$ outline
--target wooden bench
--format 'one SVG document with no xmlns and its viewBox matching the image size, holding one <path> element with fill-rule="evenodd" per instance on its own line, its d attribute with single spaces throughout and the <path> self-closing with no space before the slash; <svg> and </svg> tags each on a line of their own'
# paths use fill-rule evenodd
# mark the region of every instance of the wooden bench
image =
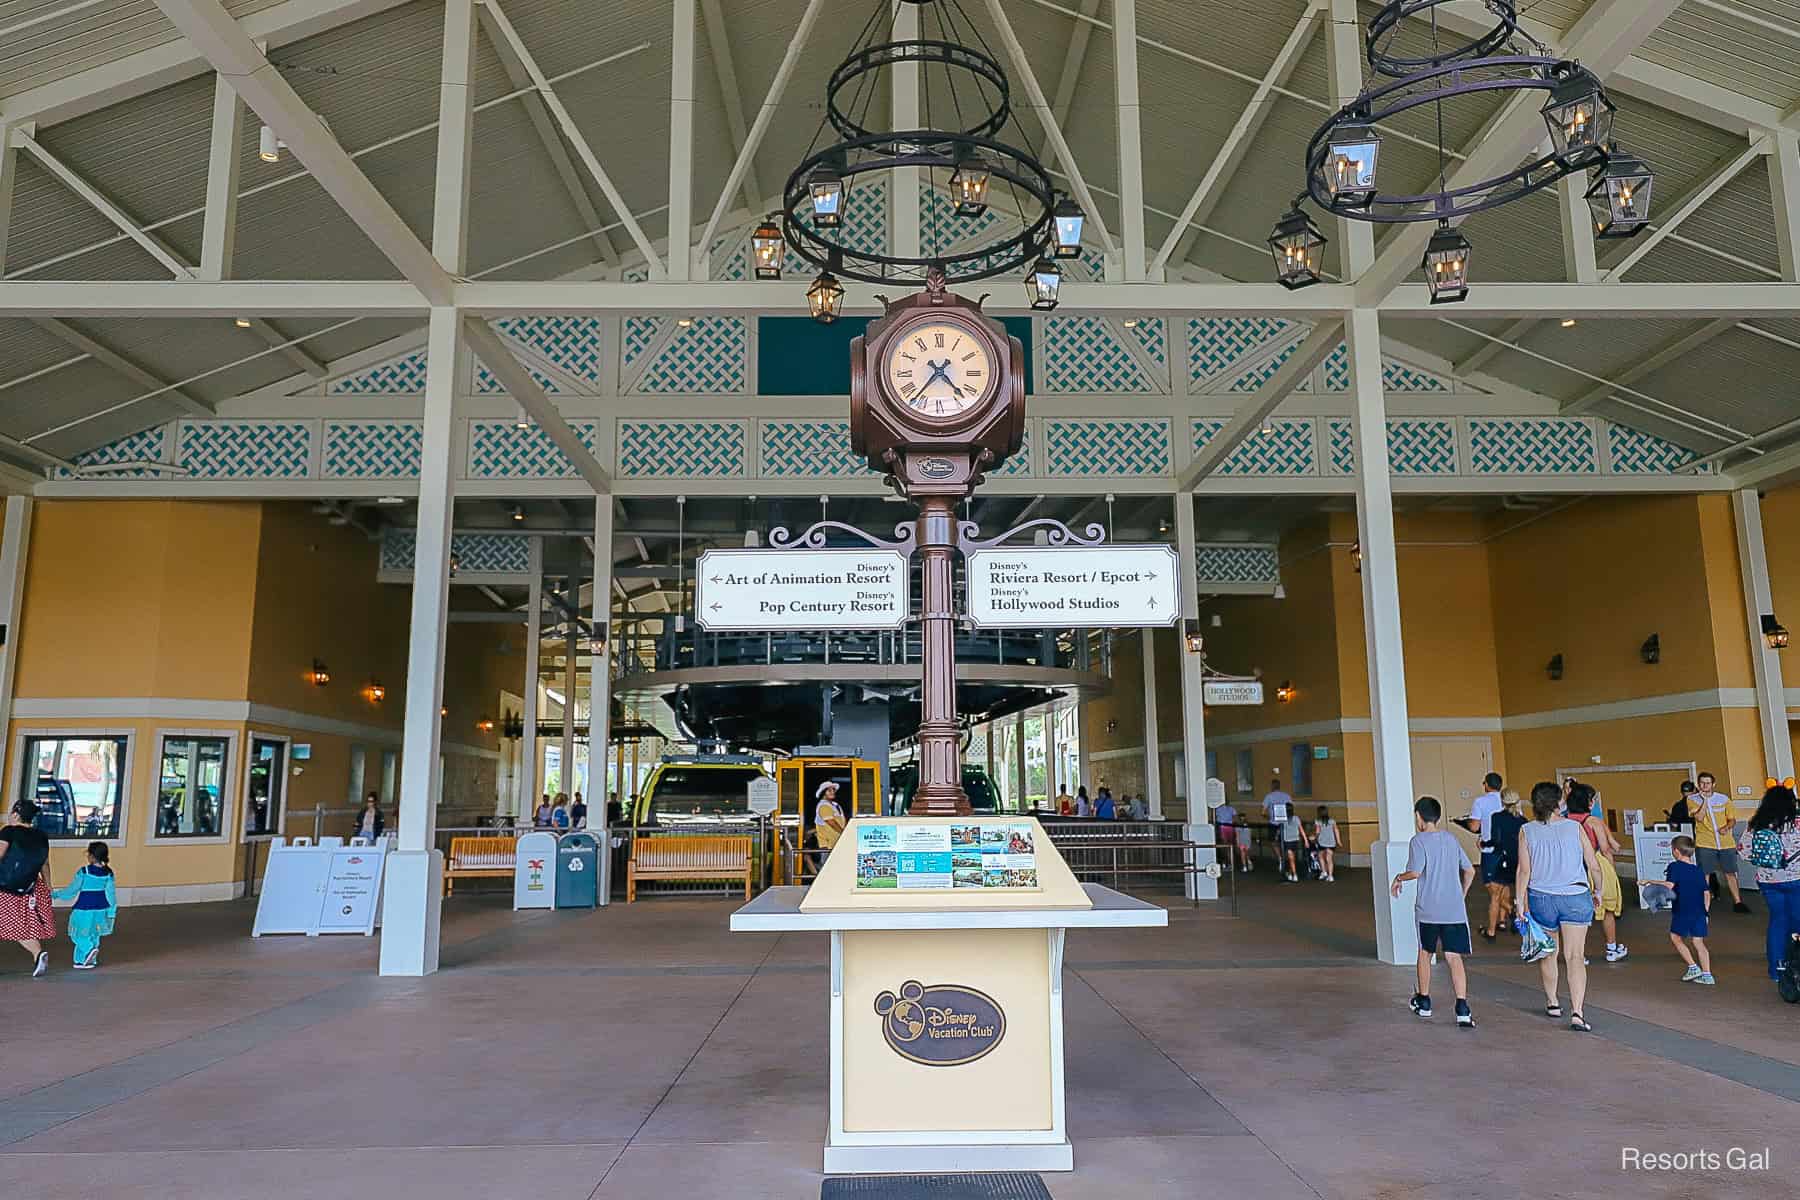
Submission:
<svg viewBox="0 0 1800 1200">
<path fill-rule="evenodd" d="M 445 877 L 445 895 L 452 895 L 455 879 L 478 877 L 513 877 L 515 869 L 516 836 L 457 836 L 452 838 L 446 862 Z"/>
<path fill-rule="evenodd" d="M 640 836 L 634 840 L 627 875 L 627 902 L 634 901 L 639 880 L 743 880 L 745 899 L 750 897 L 753 877 L 752 838 L 744 835 Z"/>
</svg>

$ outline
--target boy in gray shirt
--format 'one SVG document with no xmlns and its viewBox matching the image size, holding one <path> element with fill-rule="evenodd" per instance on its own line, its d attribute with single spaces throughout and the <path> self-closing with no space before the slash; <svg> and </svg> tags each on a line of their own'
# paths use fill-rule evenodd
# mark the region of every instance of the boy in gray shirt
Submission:
<svg viewBox="0 0 1800 1200">
<path fill-rule="evenodd" d="M 1426 796 L 1415 803 L 1415 821 L 1418 831 L 1410 841 L 1407 869 L 1393 878 L 1390 894 L 1399 899 L 1405 882 L 1419 880 L 1415 896 L 1419 941 L 1417 964 L 1418 989 L 1408 1005 L 1420 1017 L 1428 1020 L 1433 1012 L 1429 992 L 1433 953 L 1441 951 L 1447 961 L 1456 998 L 1455 1013 L 1457 1025 L 1472 1029 L 1474 1024 L 1467 998 L 1467 983 L 1463 957 L 1471 952 L 1471 938 L 1467 920 L 1466 895 L 1476 873 L 1456 836 L 1441 828 L 1442 806 L 1436 798 Z"/>
</svg>

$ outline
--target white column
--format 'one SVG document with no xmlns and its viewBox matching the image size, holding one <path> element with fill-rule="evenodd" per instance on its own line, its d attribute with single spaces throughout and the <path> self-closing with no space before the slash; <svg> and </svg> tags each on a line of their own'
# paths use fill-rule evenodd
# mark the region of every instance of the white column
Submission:
<svg viewBox="0 0 1800 1200">
<path fill-rule="evenodd" d="M 1327 57 L 1328 77 L 1334 104 L 1341 106 L 1353 100 L 1361 91 L 1364 47 L 1362 21 L 1357 0 L 1330 0 L 1329 25 L 1330 38 Z M 1373 225 L 1364 221 L 1340 219 L 1337 226 L 1340 243 L 1340 272 L 1345 280 L 1354 280 L 1375 264 Z"/>
<path fill-rule="evenodd" d="M 1088 701 L 1083 698 L 1077 700 L 1074 717 L 1076 731 L 1077 778 L 1070 790 L 1073 794 L 1080 786 L 1090 786 L 1090 799 L 1093 793 L 1091 786 L 1091 740 L 1087 735 L 1086 719 Z"/>
<path fill-rule="evenodd" d="M 460 318 L 454 307 L 431 310 L 408 654 L 397 852 L 388 855 L 379 960 L 381 975 L 420 976 L 436 972 L 438 961 L 443 859 L 435 847 L 435 814 L 438 798 L 450 536 L 453 502 L 451 438 L 455 412 L 456 365 L 462 351 Z"/>
<path fill-rule="evenodd" d="M 1144 628 L 1140 630 L 1143 671 L 1144 733 L 1145 770 L 1146 774 L 1145 799 L 1151 819 L 1159 821 L 1163 817 L 1158 730 L 1158 716 L 1154 628 Z"/>
<path fill-rule="evenodd" d="M 1014 747 L 1016 754 L 1014 766 L 1014 779 L 1016 790 L 1015 803 L 1020 811 L 1024 811 L 1028 788 L 1028 773 L 1026 755 L 1025 714 L 1021 712 L 1015 716 L 1014 731 Z"/>
<path fill-rule="evenodd" d="M 1734 490 L 1732 497 L 1751 655 L 1753 664 L 1766 775 L 1780 780 L 1792 776 L 1795 770 L 1788 724 L 1784 685 L 1779 652 L 1769 646 L 1760 624 L 1763 614 L 1776 614 L 1773 606 L 1758 493 L 1753 489 Z"/>
<path fill-rule="evenodd" d="M 667 272 L 669 280 L 691 280 L 695 255 L 689 244 L 693 234 L 693 148 L 696 17 L 695 0 L 674 0 L 670 111 L 670 147 Z M 698 251 L 703 255 L 709 247 L 701 246 Z M 720 47 L 714 53 L 726 53 L 726 48 Z"/>
<path fill-rule="evenodd" d="M 591 622 L 603 649 L 592 655 L 589 722 L 590 766 L 588 798 L 589 824 L 600 844 L 599 905 L 609 904 L 610 878 L 610 849 L 607 828 L 607 765 L 610 742 L 610 669 L 616 649 L 610 628 L 612 589 L 614 507 L 610 496 L 597 496 L 594 535 L 595 565 L 591 597 Z"/>
<path fill-rule="evenodd" d="M 1057 784 L 1057 766 L 1056 711 L 1053 703 L 1045 709 L 1043 716 L 1043 736 L 1046 765 L 1046 800 L 1053 805 L 1059 790 Z"/>
<path fill-rule="evenodd" d="M 1355 482 L 1361 556 L 1366 655 L 1368 666 L 1379 839 L 1372 848 L 1372 873 L 1379 957 L 1385 962 L 1410 965 L 1415 959 L 1418 945 L 1410 890 L 1396 901 L 1388 893 L 1392 876 L 1404 870 L 1408 843 L 1414 831 L 1409 727 L 1400 620 L 1395 540 L 1378 318 L 1374 311 L 1358 309 L 1345 316 L 1353 392 L 1353 429 L 1357 474 Z"/>
<path fill-rule="evenodd" d="M 1558 184 L 1566 279 L 1571 282 L 1590 283 L 1599 281 L 1599 273 L 1593 223 L 1585 197 L 1588 177 L 1584 171 L 1562 178 Z"/>
<path fill-rule="evenodd" d="M 4 267 L 13 207 L 12 203 L 15 182 L 17 174 L 18 148 L 13 144 L 12 135 L 17 126 L 0 121 L 0 270 Z"/>
<path fill-rule="evenodd" d="M 917 257 L 920 253 L 921 240 L 920 191 L 922 185 L 921 170 L 915 167 L 895 169 L 889 197 L 891 235 L 894 255 L 901 257 Z M 896 64 L 888 68 L 892 78 L 892 127 L 897 130 L 912 130 L 921 127 L 920 104 L 921 72 L 918 62 Z M 893 41 L 911 41 L 920 38 L 919 8 L 916 4 L 901 2 L 894 7 Z"/>
<path fill-rule="evenodd" d="M 0 734 L 10 730 L 17 656 L 21 640 L 20 618 L 28 563 L 33 501 L 28 495 L 6 496 L 3 516 L 0 520 L 0 621 L 5 622 L 0 627 Z"/>
<path fill-rule="evenodd" d="M 1777 130 L 1767 133 L 1771 150 L 1769 165 L 1776 236 L 1782 279 L 1792 282 L 1800 280 L 1800 131 Z"/>
<path fill-rule="evenodd" d="M 1139 82 L 1136 0 L 1113 0 L 1114 69 L 1122 226 L 1121 234 L 1124 278 L 1129 281 L 1140 281 L 1146 278 L 1146 242 Z"/>
<path fill-rule="evenodd" d="M 200 279 L 221 280 L 230 277 L 234 251 L 244 106 L 226 75 L 215 76 L 200 272 Z"/>
<path fill-rule="evenodd" d="M 1203 697 L 1203 655 L 1187 649 L 1184 628 L 1177 626 L 1177 651 L 1180 661 L 1183 728 L 1182 773 L 1187 806 L 1187 839 L 1205 848 L 1216 845 L 1216 833 L 1206 802 L 1206 745 Z M 1178 491 L 1174 498 L 1182 625 L 1199 618 L 1194 500 L 1192 496 Z M 1203 875 L 1189 874 L 1186 889 L 1191 899 L 1217 899 L 1218 881 Z M 1203 867 L 1218 860 L 1216 849 L 1197 850 L 1194 864 Z"/>
<path fill-rule="evenodd" d="M 575 626 L 571 623 L 564 645 L 564 672 L 563 689 L 564 695 L 561 748 L 561 785 L 559 790 L 572 798 L 575 787 L 575 737 L 574 728 L 578 714 L 577 691 L 578 684 L 577 663 L 579 644 Z M 568 581 L 566 601 L 569 607 L 569 616 L 579 611 L 579 592 L 578 581 L 572 577 Z M 602 496 L 598 503 L 606 503 Z"/>
<path fill-rule="evenodd" d="M 445 0 L 444 30 L 433 220 L 433 253 L 443 267 L 456 276 L 466 273 L 468 214 L 470 184 L 469 160 L 474 116 L 474 55 L 475 29 L 474 0 Z"/>
<path fill-rule="evenodd" d="M 534 817 L 541 790 L 542 755 L 538 742 L 538 720 L 541 688 L 539 680 L 542 627 L 542 594 L 543 550 L 542 537 L 535 536 L 530 539 L 529 560 L 530 577 L 528 590 L 527 627 L 525 636 L 524 705 L 522 737 L 528 767 L 520 773 L 519 797 L 514 812 L 522 823 Z"/>
</svg>

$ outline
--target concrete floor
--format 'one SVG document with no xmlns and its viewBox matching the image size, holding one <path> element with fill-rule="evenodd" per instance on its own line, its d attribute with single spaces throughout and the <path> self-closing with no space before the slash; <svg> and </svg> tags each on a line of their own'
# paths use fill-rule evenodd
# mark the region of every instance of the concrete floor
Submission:
<svg viewBox="0 0 1800 1200">
<path fill-rule="evenodd" d="M 248 938 L 249 904 L 126 911 L 96 973 L 70 972 L 63 941 L 51 977 L 28 980 L 24 954 L 0 946 L 0 1174 L 6 1194 L 42 1200 L 178 1196 L 198 1200 L 339 1195 L 596 1200 L 675 1196 L 816 1198 L 826 1089 L 824 935 L 730 935 L 726 901 L 663 898 L 591 913 L 514 913 L 494 894 L 458 897 L 445 907 L 443 972 L 425 981 L 379 980 L 373 939 Z M 1789 1194 L 1800 1153 L 1800 1009 L 1782 1004 L 1762 975 L 1762 916 L 1716 918 L 1716 990 L 1683 985 L 1660 919 L 1628 914 L 1629 961 L 1595 968 L 1587 1038 L 1541 1017 L 1535 975 L 1504 940 L 1474 961 L 1475 1032 L 1453 1028 L 1446 981 L 1432 1024 L 1406 1013 L 1412 974 L 1370 961 L 1368 877 L 1348 870 L 1337 885 L 1278 885 L 1263 871 L 1247 879 L 1238 917 L 1175 903 L 1169 929 L 1070 937 L 1066 994 L 1069 1116 L 1078 1169 L 1045 1179 L 1057 1200 L 1186 1197 L 1714 1197 Z M 1621 1171 L 1621 1146 L 1682 1151 L 1774 1147 L 1775 1173 Z"/>
</svg>

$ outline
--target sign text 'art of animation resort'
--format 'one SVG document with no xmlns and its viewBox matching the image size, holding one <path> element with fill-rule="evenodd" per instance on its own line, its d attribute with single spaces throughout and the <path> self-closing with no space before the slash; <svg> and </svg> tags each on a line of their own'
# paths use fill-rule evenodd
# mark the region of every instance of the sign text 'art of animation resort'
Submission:
<svg viewBox="0 0 1800 1200">
<path fill-rule="evenodd" d="M 697 620 L 708 631 L 823 630 L 870 630 L 899 628 L 907 618 L 909 601 L 907 561 L 899 551 L 870 549 L 770 550 L 706 550 L 697 565 Z"/>
<path fill-rule="evenodd" d="M 1171 546 L 1154 544 L 1069 547 L 995 548 L 974 550 L 966 556 L 967 614 L 977 627 L 1099 627 L 1172 625 L 1178 618 L 1177 555 Z"/>
</svg>

